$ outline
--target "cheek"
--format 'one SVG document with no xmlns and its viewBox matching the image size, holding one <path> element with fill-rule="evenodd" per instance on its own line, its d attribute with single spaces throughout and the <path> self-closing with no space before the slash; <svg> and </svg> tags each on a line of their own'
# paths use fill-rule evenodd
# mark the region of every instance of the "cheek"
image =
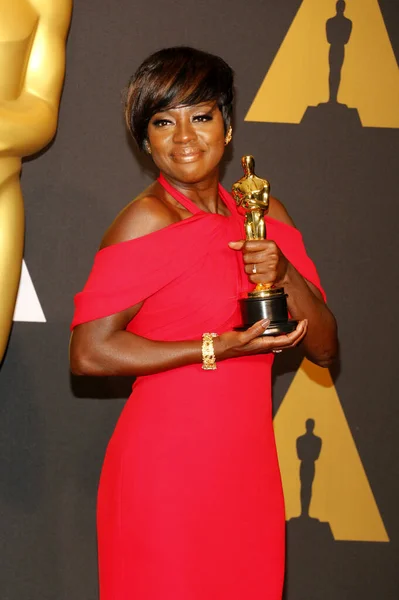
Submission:
<svg viewBox="0 0 399 600">
<path fill-rule="evenodd" d="M 216 150 L 224 149 L 225 145 L 224 146 L 225 139 L 224 126 L 221 120 L 218 123 L 214 122 L 211 128 L 206 132 L 204 132 L 204 138 L 209 147 Z"/>
<path fill-rule="evenodd" d="M 157 166 L 163 165 L 169 162 L 170 158 L 167 150 L 164 144 L 154 140 L 152 144 L 150 140 L 150 143 L 152 152 L 151 155 L 152 159 Z"/>
<path fill-rule="evenodd" d="M 222 139 L 218 139 L 214 146 L 215 152 L 220 158 L 223 156 L 226 148 L 224 141 L 224 136 Z"/>
<path fill-rule="evenodd" d="M 223 129 L 215 132 L 210 133 L 207 138 L 207 142 L 210 148 L 218 152 L 223 151 L 224 151 L 225 145 L 225 138 Z"/>
<path fill-rule="evenodd" d="M 153 151 L 161 152 L 166 150 L 170 136 L 170 133 L 166 129 L 161 128 L 157 129 L 148 130 L 147 134 L 147 138 Z"/>
</svg>

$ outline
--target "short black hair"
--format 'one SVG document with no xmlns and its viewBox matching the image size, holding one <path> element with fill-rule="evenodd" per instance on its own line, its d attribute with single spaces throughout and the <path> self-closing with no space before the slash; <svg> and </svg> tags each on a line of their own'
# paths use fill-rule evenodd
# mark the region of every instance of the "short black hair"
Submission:
<svg viewBox="0 0 399 600">
<path fill-rule="evenodd" d="M 178 46 L 160 50 L 148 57 L 140 66 L 130 80 L 127 88 L 125 104 L 125 117 L 128 128 L 139 147 L 143 149 L 147 134 L 148 123 L 153 115 L 162 110 L 183 106 L 193 105 L 208 101 L 215 100 L 222 114 L 226 133 L 231 122 L 234 93 L 233 87 L 234 79 L 233 69 L 221 58 L 212 54 L 186 46 Z"/>
</svg>

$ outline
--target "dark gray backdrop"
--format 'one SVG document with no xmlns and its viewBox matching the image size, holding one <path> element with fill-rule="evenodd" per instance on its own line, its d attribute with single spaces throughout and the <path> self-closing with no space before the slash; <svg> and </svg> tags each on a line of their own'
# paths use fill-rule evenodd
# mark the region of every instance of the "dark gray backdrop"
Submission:
<svg viewBox="0 0 399 600">
<path fill-rule="evenodd" d="M 303 234 L 310 254 L 314 257 L 340 327 L 341 367 L 334 371 L 336 387 L 390 539 L 388 544 L 339 542 L 332 548 L 316 548 L 302 540 L 300 557 L 294 553 L 299 540 L 290 540 L 286 596 L 288 600 L 397 599 L 399 595 L 397 570 L 399 525 L 398 446 L 397 360 L 398 236 L 398 130 L 361 128 L 351 131 L 340 121 L 321 126 L 246 123 L 243 119 L 301 3 L 297 0 L 278 3 L 271 0 L 179 2 L 112 0 L 76 1 L 67 51 L 67 74 L 56 141 L 43 155 L 25 163 L 22 182 L 26 205 L 26 261 L 48 322 L 44 324 L 15 323 L 6 359 L 0 373 L 0 487 L 1 539 L 0 595 L 3 600 L 94 600 L 97 596 L 95 522 L 96 488 L 104 450 L 129 388 L 129 382 L 74 380 L 69 376 L 67 351 L 73 294 L 83 286 L 102 233 L 120 209 L 152 179 L 149 163 L 139 164 L 128 142 L 123 125 L 120 92 L 141 60 L 154 50 L 169 45 L 188 44 L 222 55 L 236 71 L 238 92 L 233 147 L 224 171 L 226 187 L 240 176 L 239 159 L 247 151 L 256 155 L 261 174 L 271 179 L 274 194 L 284 202 Z M 399 52 L 399 8 L 395 0 L 379 0 L 396 58 Z M 290 364 L 279 364 L 275 380 L 275 403 L 277 408 L 294 374 L 294 356 Z"/>
</svg>

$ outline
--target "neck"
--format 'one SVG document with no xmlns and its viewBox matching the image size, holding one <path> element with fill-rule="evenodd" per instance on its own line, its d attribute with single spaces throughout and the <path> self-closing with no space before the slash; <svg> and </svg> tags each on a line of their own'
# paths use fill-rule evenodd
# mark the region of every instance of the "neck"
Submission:
<svg viewBox="0 0 399 600">
<path fill-rule="evenodd" d="M 218 214 L 219 202 L 219 192 L 218 188 L 219 182 L 219 170 L 207 178 L 198 182 L 189 182 L 179 181 L 170 176 L 163 173 L 163 176 L 173 187 L 186 196 L 200 208 L 200 209 L 210 213 Z"/>
<path fill-rule="evenodd" d="M 19 175 L 21 168 L 21 159 L 18 157 L 0 157 L 0 186 L 5 181 L 12 175 Z"/>
</svg>

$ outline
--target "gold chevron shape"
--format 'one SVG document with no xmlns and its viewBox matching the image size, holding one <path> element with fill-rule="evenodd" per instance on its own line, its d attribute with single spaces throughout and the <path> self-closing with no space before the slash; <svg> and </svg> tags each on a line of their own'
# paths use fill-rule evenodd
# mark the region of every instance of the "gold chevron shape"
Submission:
<svg viewBox="0 0 399 600">
<path fill-rule="evenodd" d="M 301 5 L 245 118 L 246 121 L 285 123 L 300 123 L 308 106 L 316 106 L 329 100 L 329 46 L 326 35 L 326 21 L 336 15 L 336 0 L 303 0 Z M 338 102 L 357 109 L 363 127 L 399 128 L 399 70 L 379 5 L 377 0 L 347 0 L 343 16 L 352 21 L 352 29 L 349 40 L 345 47 L 345 56 L 341 74 L 341 82 L 338 94 Z"/>
<path fill-rule="evenodd" d="M 335 540 L 374 542 L 389 542 L 388 536 L 334 385 L 328 369 L 323 369 L 304 359 L 278 411 L 274 421 L 276 440 L 284 492 L 287 520 L 301 514 L 300 488 L 300 461 L 297 454 L 297 439 L 306 432 L 305 424 L 308 419 L 313 419 L 315 424 L 314 434 L 321 439 L 322 444 L 319 457 L 315 462 L 315 470 L 309 516 L 320 521 L 329 523 Z"/>
</svg>

